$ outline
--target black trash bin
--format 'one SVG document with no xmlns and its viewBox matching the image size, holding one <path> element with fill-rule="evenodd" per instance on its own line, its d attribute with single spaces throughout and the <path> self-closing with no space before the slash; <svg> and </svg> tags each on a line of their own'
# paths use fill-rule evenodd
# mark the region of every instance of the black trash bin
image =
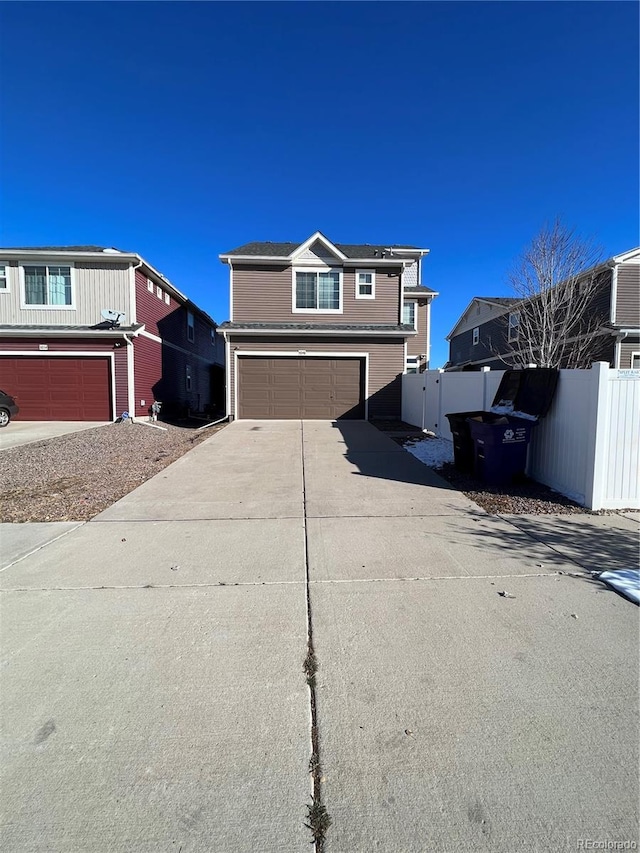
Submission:
<svg viewBox="0 0 640 853">
<path fill-rule="evenodd" d="M 470 431 L 468 420 L 482 415 L 484 412 L 464 412 L 460 413 L 452 413 L 446 415 L 450 425 L 450 429 L 453 436 L 454 464 L 457 469 L 466 473 L 473 473 L 474 469 L 474 446 Z"/>
<path fill-rule="evenodd" d="M 552 368 L 526 368 L 505 371 L 491 408 L 489 412 L 452 413 L 447 415 L 454 438 L 454 459 L 456 466 L 461 470 L 474 473 L 478 478 L 491 485 L 505 485 L 524 476 L 532 427 L 547 414 L 557 387 L 558 371 Z M 456 457 L 456 442 L 460 447 Z M 460 424 L 465 421 L 466 431 Z"/>
</svg>

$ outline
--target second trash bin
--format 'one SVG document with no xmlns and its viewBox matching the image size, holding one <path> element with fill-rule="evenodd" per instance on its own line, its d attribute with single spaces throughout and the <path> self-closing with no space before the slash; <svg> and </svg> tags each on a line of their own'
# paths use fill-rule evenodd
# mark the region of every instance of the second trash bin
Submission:
<svg viewBox="0 0 640 853">
<path fill-rule="evenodd" d="M 447 415 L 454 438 L 454 459 L 457 468 L 468 472 L 472 471 L 478 478 L 491 485 L 504 485 L 524 476 L 532 427 L 548 412 L 557 386 L 558 372 L 555 368 L 526 368 L 519 370 L 508 370 L 504 373 L 490 411 L 480 412 L 452 413 Z M 456 443 L 461 446 L 456 454 Z M 463 420 L 466 430 L 462 427 Z"/>
</svg>

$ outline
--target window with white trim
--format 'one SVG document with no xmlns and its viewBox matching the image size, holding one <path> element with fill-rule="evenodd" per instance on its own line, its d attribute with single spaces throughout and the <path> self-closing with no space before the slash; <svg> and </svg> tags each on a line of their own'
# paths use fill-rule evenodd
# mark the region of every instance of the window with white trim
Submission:
<svg viewBox="0 0 640 853">
<path fill-rule="evenodd" d="M 154 288 L 154 284 L 152 280 L 149 278 L 147 278 L 147 288 L 149 292 L 153 293 Z"/>
<path fill-rule="evenodd" d="M 403 324 L 413 326 L 414 329 L 417 328 L 416 323 L 416 301 L 405 301 L 403 308 Z"/>
<path fill-rule="evenodd" d="M 417 373 L 419 368 L 420 358 L 418 355 L 412 356 L 408 355 L 405 360 L 405 373 L 411 374 L 412 373 Z"/>
<path fill-rule="evenodd" d="M 508 341 L 510 342 L 517 341 L 519 337 L 519 332 L 520 316 L 519 312 L 512 312 L 509 314 L 508 325 Z"/>
<path fill-rule="evenodd" d="M 191 369 L 191 365 L 186 365 L 185 370 L 185 385 L 186 391 L 191 391 L 192 386 Z"/>
<path fill-rule="evenodd" d="M 195 329 L 194 316 L 191 311 L 187 311 L 187 337 L 190 342 L 194 342 L 195 336 Z"/>
<path fill-rule="evenodd" d="M 356 299 L 375 299 L 375 270 L 368 270 L 363 269 L 359 270 L 356 270 L 356 290 L 355 295 Z"/>
<path fill-rule="evenodd" d="M 479 327 L 475 327 L 472 332 L 472 342 L 474 346 L 478 344 L 479 342 Z"/>
<path fill-rule="evenodd" d="M 5 265 L 0 265 L 0 292 L 8 292 L 8 286 L 7 269 Z"/>
<path fill-rule="evenodd" d="M 296 269 L 294 273 L 294 312 L 342 312 L 341 300 L 342 290 L 342 272 L 338 270 L 327 269 L 319 270 Z"/>
<path fill-rule="evenodd" d="M 53 307 L 68 308 L 73 306 L 73 297 L 71 273 L 71 266 L 47 265 L 30 265 L 23 267 L 24 279 L 24 305 L 31 307 Z"/>
<path fill-rule="evenodd" d="M 161 287 L 160 286 L 156 286 L 156 295 L 158 299 L 162 300 L 163 298 L 163 291 Z"/>
<path fill-rule="evenodd" d="M 640 352 L 631 352 L 631 369 L 640 369 Z"/>
<path fill-rule="evenodd" d="M 167 305 L 170 305 L 170 294 L 167 292 L 165 292 L 164 295 L 164 300 Z"/>
</svg>

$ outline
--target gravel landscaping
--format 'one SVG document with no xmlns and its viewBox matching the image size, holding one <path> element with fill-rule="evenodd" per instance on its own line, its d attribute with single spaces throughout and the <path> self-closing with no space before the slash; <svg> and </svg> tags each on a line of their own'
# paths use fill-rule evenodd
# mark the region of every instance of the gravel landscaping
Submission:
<svg viewBox="0 0 640 853">
<path fill-rule="evenodd" d="M 88 520 L 137 487 L 215 432 L 225 427 L 225 423 L 202 431 L 163 424 L 167 431 L 139 424 L 128 423 L 108 425 L 9 449 L 0 452 L 0 522 L 39 522 Z"/>
<path fill-rule="evenodd" d="M 489 486 L 473 477 L 458 471 L 450 461 L 434 467 L 438 474 L 473 501 L 490 513 L 495 514 L 525 514 L 529 515 L 562 514 L 583 514 L 591 512 L 544 485 L 528 479 L 517 485 L 495 487 Z M 373 421 L 374 425 L 403 447 L 430 440 L 419 428 L 397 421 Z M 427 459 L 429 454 L 423 454 Z"/>
</svg>

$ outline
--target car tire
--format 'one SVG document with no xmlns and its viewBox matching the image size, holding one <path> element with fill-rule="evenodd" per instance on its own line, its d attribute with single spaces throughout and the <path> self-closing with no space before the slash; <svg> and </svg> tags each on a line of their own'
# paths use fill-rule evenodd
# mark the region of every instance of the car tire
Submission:
<svg viewBox="0 0 640 853">
<path fill-rule="evenodd" d="M 0 407 L 0 428 L 5 427 L 9 424 L 11 417 L 10 412 L 6 409 Z"/>
</svg>

